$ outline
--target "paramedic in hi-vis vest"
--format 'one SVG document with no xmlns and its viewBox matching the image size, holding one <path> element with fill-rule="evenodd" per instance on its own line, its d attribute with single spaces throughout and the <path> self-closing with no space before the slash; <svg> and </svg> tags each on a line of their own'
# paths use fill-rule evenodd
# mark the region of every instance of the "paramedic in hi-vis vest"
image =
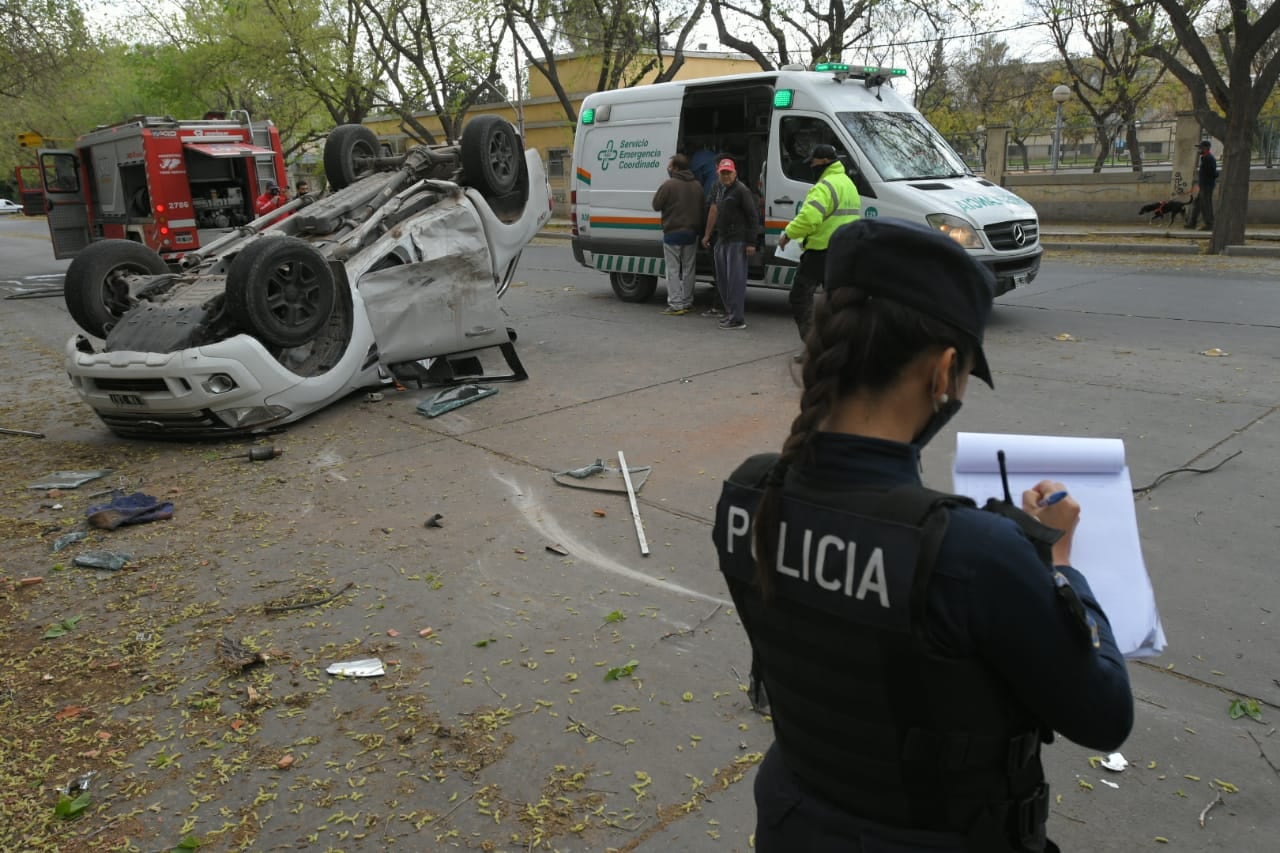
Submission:
<svg viewBox="0 0 1280 853">
<path fill-rule="evenodd" d="M 808 162 L 817 181 L 807 194 L 802 206 L 779 239 L 779 250 L 792 240 L 799 240 L 804 250 L 790 293 L 789 299 L 801 339 L 807 337 L 811 322 L 814 290 L 824 282 L 824 274 L 829 240 L 838 228 L 859 218 L 861 214 L 860 196 L 832 145 L 820 144 L 813 146 Z"/>
</svg>

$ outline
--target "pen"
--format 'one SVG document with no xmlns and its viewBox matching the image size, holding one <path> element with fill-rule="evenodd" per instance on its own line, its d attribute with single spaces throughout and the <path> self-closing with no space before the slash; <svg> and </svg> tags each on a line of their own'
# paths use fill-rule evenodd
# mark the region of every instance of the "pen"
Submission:
<svg viewBox="0 0 1280 853">
<path fill-rule="evenodd" d="M 1039 507 L 1044 507 L 1051 506 L 1068 496 L 1068 492 L 1064 490 L 1060 490 L 1053 493 L 1037 502 Z"/>
</svg>

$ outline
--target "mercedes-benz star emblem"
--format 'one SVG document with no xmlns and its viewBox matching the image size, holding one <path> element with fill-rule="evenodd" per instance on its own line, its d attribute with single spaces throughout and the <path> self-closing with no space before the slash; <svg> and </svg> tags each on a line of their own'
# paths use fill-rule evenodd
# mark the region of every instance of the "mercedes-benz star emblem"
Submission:
<svg viewBox="0 0 1280 853">
<path fill-rule="evenodd" d="M 1016 246 L 1020 247 L 1024 245 L 1026 241 L 1026 236 L 1023 228 L 1021 224 L 1014 224 L 1012 231 L 1013 240 Z"/>
</svg>

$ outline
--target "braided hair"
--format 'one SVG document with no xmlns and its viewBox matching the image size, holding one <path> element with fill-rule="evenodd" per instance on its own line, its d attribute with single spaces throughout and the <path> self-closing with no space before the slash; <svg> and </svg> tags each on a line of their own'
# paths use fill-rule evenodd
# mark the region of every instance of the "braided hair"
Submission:
<svg viewBox="0 0 1280 853">
<path fill-rule="evenodd" d="M 813 323 L 805 342 L 800 408 L 774 467 L 769 473 L 753 524 L 755 543 L 757 587 L 766 601 L 771 597 L 783 493 L 787 472 L 794 466 L 812 465 L 814 442 L 820 426 L 833 412 L 839 401 L 856 392 L 874 395 L 888 389 L 916 357 L 932 349 L 956 348 L 958 365 L 972 364 L 978 346 L 955 328 L 896 301 L 872 295 L 852 285 L 829 290 L 826 297 L 815 300 Z"/>
</svg>

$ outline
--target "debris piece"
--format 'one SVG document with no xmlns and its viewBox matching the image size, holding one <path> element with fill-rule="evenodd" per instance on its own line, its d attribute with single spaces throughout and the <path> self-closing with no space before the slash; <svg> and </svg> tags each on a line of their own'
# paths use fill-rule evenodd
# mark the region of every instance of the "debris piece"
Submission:
<svg viewBox="0 0 1280 853">
<path fill-rule="evenodd" d="M 75 531 L 58 537 L 54 542 L 52 546 L 53 553 L 57 553 L 68 546 L 84 539 L 88 536 L 87 532 L 81 531 Z"/>
<path fill-rule="evenodd" d="M 379 392 L 369 392 L 365 398 L 367 402 L 379 402 L 384 399 L 384 395 Z"/>
<path fill-rule="evenodd" d="M 43 583 L 44 578 L 41 576 L 30 576 L 19 579 L 19 586 L 30 586 Z"/>
<path fill-rule="evenodd" d="M 399 631 L 393 628 L 387 630 L 386 633 L 388 637 L 395 638 L 399 637 L 400 635 Z"/>
<path fill-rule="evenodd" d="M 88 790 L 93 779 L 97 775 L 97 771 L 89 771 L 57 788 L 58 792 L 65 795 L 71 796 Z"/>
<path fill-rule="evenodd" d="M 1201 828 L 1204 828 L 1206 824 L 1206 818 L 1210 810 L 1216 805 L 1225 804 L 1225 802 L 1219 792 L 1213 800 L 1209 802 L 1201 812 L 1199 816 L 1199 824 Z"/>
<path fill-rule="evenodd" d="M 31 489 L 74 489 L 85 483 L 98 479 L 111 473 L 110 469 L 95 471 L 55 471 L 48 475 L 42 480 L 27 487 Z"/>
<path fill-rule="evenodd" d="M 74 557 L 72 561 L 73 565 L 80 567 L 100 569 L 110 571 L 119 571 L 133 559 L 131 554 L 106 551 L 88 551 Z"/>
<path fill-rule="evenodd" d="M 45 438 L 45 434 L 39 432 L 8 428 L 0 428 L 0 434 L 31 437 L 38 438 Z"/>
<path fill-rule="evenodd" d="M 1201 352 L 1199 354 L 1210 357 L 1226 357 L 1230 355 L 1230 353 L 1215 347 Z"/>
<path fill-rule="evenodd" d="M 1101 766 L 1114 772 L 1121 772 L 1127 767 L 1129 763 L 1125 757 L 1119 752 L 1115 752 L 1110 754 L 1100 762 Z"/>
<path fill-rule="evenodd" d="M 626 487 L 621 470 L 605 464 L 603 459 L 598 458 L 594 463 L 578 468 L 553 474 L 553 480 L 561 485 L 604 492 L 625 493 Z M 652 471 L 652 466 L 634 466 L 629 468 L 634 490 L 639 493 Z"/>
<path fill-rule="evenodd" d="M 1099 779 L 1099 782 L 1110 787 L 1114 789 L 1119 789 L 1120 786 L 1118 784 L 1105 779 Z"/>
<path fill-rule="evenodd" d="M 593 515 L 597 517 L 603 518 L 607 516 L 607 512 L 602 509 L 593 509 Z"/>
<path fill-rule="evenodd" d="M 269 604 L 264 606 L 264 613 L 275 613 L 320 606 L 333 601 L 355 585 L 353 581 L 349 581 L 342 588 L 330 595 L 316 600 L 285 604 Z"/>
<path fill-rule="evenodd" d="M 442 528 L 441 520 L 443 519 L 443 514 L 435 513 L 424 522 L 424 527 L 429 528 Z"/>
<path fill-rule="evenodd" d="M 559 544 L 554 545 L 548 545 L 544 547 L 546 551 L 562 556 L 569 556 L 569 551 Z"/>
<path fill-rule="evenodd" d="M 250 448 L 246 454 L 237 454 L 223 455 L 220 459 L 246 459 L 249 461 L 265 461 L 276 458 L 282 455 L 284 451 L 283 449 L 271 446 L 256 446 Z"/>
<path fill-rule="evenodd" d="M 48 509 L 57 511 L 63 509 L 63 505 L 60 503 L 45 502 L 40 505 L 42 509 Z"/>
<path fill-rule="evenodd" d="M 332 663 L 325 672 L 332 675 L 355 677 L 375 677 L 385 675 L 384 663 L 378 658 L 356 660 Z"/>
<path fill-rule="evenodd" d="M 265 703 L 261 695 L 252 685 L 246 685 L 246 704 L 248 708 L 254 708 Z"/>
<path fill-rule="evenodd" d="M 429 638 L 434 634 L 434 630 L 430 626 L 422 629 L 418 632 L 418 636 L 422 638 Z"/>
<path fill-rule="evenodd" d="M 241 672 L 253 666 L 266 662 L 266 657 L 259 651 L 250 648 L 238 640 L 224 636 L 217 643 L 216 652 L 219 659 L 222 663 L 234 672 Z"/>
<path fill-rule="evenodd" d="M 86 510 L 87 519 L 95 527 L 107 530 L 113 530 L 124 525 L 144 523 L 172 518 L 174 507 L 173 502 L 161 501 L 152 496 L 139 492 L 126 496 L 118 490 L 112 490 L 112 499 L 109 503 L 91 506 Z"/>
<path fill-rule="evenodd" d="M 471 383 L 444 390 L 438 393 L 428 401 L 424 401 L 417 406 L 417 411 L 429 418 L 433 418 L 488 396 L 498 393 L 498 389 L 486 387 Z"/>
<path fill-rule="evenodd" d="M 1064 342 L 1076 342 L 1079 340 L 1069 333 L 1061 333 L 1054 336 L 1054 340 Z"/>
<path fill-rule="evenodd" d="M 286 754 L 279 759 L 276 765 L 278 769 L 289 769 L 294 764 L 295 760 L 294 756 L 290 754 Z"/>
<path fill-rule="evenodd" d="M 636 495 L 623 453 L 619 450 L 618 457 L 627 491 L 630 507 L 640 547 L 640 551 L 643 556 L 648 556 L 650 552 L 639 513 Z"/>
</svg>

